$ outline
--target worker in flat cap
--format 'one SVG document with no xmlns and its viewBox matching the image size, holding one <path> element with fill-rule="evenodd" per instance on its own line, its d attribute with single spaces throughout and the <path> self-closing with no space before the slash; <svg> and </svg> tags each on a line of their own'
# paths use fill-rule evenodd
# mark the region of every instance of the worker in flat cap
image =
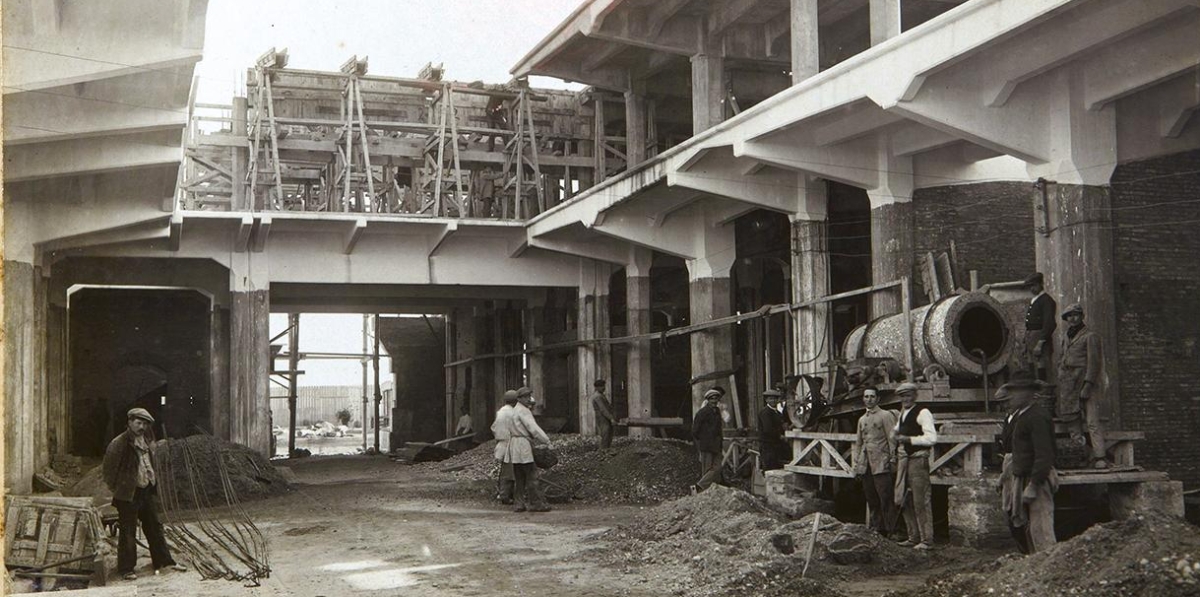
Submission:
<svg viewBox="0 0 1200 597">
<path fill-rule="evenodd" d="M 106 450 L 102 466 L 104 481 L 113 495 L 113 504 L 118 512 L 118 572 L 125 580 L 136 580 L 137 528 L 140 523 L 148 545 L 155 574 L 165 568 L 183 572 L 187 569 L 174 561 L 164 537 L 157 510 L 157 482 L 152 453 L 154 442 L 152 428 L 154 417 L 145 408 L 133 408 L 127 412 L 127 429 L 111 441 Z"/>
<path fill-rule="evenodd" d="M 901 401 L 901 408 L 893 432 L 897 445 L 896 480 L 894 488 L 894 503 L 902 508 L 908 538 L 899 544 L 921 550 L 932 549 L 934 540 L 932 517 L 929 455 L 938 438 L 933 415 L 927 408 L 917 405 L 917 385 L 910 383 L 902 383 L 895 390 Z"/>
<path fill-rule="evenodd" d="M 1056 543 L 1054 528 L 1054 497 L 1058 484 L 1057 473 L 1054 468 L 1055 456 L 1054 428 L 1051 414 L 1036 402 L 1037 393 L 1045 386 L 1029 372 L 1018 371 L 997 391 L 996 399 L 1007 401 L 1007 414 L 1000 436 L 1000 450 L 1004 455 L 1001 478 L 1001 497 L 1002 509 L 1011 533 L 1023 554 L 1037 553 L 1045 550 Z"/>
<path fill-rule="evenodd" d="M 697 449 L 700 463 L 702 476 L 692 488 L 693 493 L 705 490 L 713 483 L 721 480 L 721 471 L 723 447 L 723 420 L 719 404 L 724 394 L 723 388 L 715 387 L 706 391 L 703 396 L 704 404 L 693 416 L 692 429 L 693 442 Z"/>
<path fill-rule="evenodd" d="M 518 392 L 513 390 L 507 390 L 503 396 L 504 405 L 497 412 L 491 427 L 493 435 L 497 442 L 494 451 L 494 456 L 500 467 L 497 485 L 497 498 L 502 504 L 509 505 L 513 503 L 515 477 L 512 463 L 507 458 L 509 434 L 509 419 L 513 416 L 514 410 L 518 402 Z"/>
<path fill-rule="evenodd" d="M 1025 280 L 1025 285 L 1033 295 L 1026 309 L 1024 343 L 1021 357 L 1024 365 L 1039 379 L 1047 382 L 1050 367 L 1053 362 L 1054 334 L 1057 327 L 1057 303 L 1045 290 L 1043 275 L 1038 271 Z"/>
<path fill-rule="evenodd" d="M 1100 338 L 1084 324 L 1084 312 L 1081 304 L 1072 304 L 1062 312 L 1062 318 L 1067 324 L 1067 329 L 1061 340 L 1060 354 L 1057 371 L 1057 394 L 1056 413 L 1058 417 L 1068 423 L 1071 439 L 1078 447 L 1089 443 L 1092 464 L 1096 469 L 1108 468 L 1100 408 L 1100 382 L 1103 372 L 1103 356 Z"/>
<path fill-rule="evenodd" d="M 538 472 L 533 454 L 533 445 L 538 444 L 549 445 L 550 439 L 537 423 L 531 409 L 534 404 L 534 399 L 531 391 L 526 392 L 516 391 L 517 401 L 512 413 L 507 419 L 508 443 L 505 461 L 512 464 L 514 479 L 514 511 L 521 512 L 528 510 L 534 512 L 546 512 L 550 510 L 537 484 Z"/>
<path fill-rule="evenodd" d="M 760 443 L 760 464 L 763 471 L 781 469 L 789 460 L 790 448 L 784 435 L 786 430 L 786 419 L 780 408 L 783 396 L 782 392 L 776 389 L 769 389 L 763 392 L 764 406 L 758 414 L 758 428 Z"/>
<path fill-rule="evenodd" d="M 606 379 L 596 379 L 593 384 L 593 392 L 589 398 L 594 412 L 596 427 L 600 438 L 599 449 L 607 449 L 611 446 L 617 422 L 613 411 L 613 407 L 606 394 Z"/>
<path fill-rule="evenodd" d="M 864 414 L 858 419 L 856 437 L 852 455 L 852 463 L 856 475 L 860 480 L 870 512 L 869 527 L 885 537 L 891 535 L 897 517 L 893 500 L 896 460 L 896 440 L 892 432 L 897 420 L 895 412 L 879 408 L 879 397 L 876 388 L 868 388 L 863 391 Z"/>
</svg>

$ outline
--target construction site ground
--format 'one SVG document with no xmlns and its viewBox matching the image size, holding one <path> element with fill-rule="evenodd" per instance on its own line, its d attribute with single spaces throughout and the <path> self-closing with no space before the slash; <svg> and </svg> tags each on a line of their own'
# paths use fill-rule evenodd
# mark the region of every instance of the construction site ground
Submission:
<svg viewBox="0 0 1200 597">
<path fill-rule="evenodd" d="M 1061 545 L 1052 570 L 1041 570 L 1032 559 L 1016 556 L 1013 549 L 980 550 L 944 544 L 928 555 L 894 545 L 858 526 L 823 516 L 808 579 L 799 578 L 813 526 L 813 515 L 792 522 L 768 511 L 746 493 L 721 487 L 653 505 L 615 501 L 599 496 L 557 505 L 550 513 L 515 513 L 491 499 L 491 482 L 438 463 L 407 466 L 382 456 L 326 456 L 283 461 L 297 476 L 291 492 L 247 503 L 245 508 L 270 541 L 271 576 L 255 588 L 224 581 L 201 581 L 195 572 L 151 575 L 145 553 L 139 561 L 138 595 L 277 595 L 322 596 L 363 594 L 442 596 L 647 596 L 676 595 L 719 597 L 803 595 L 813 597 L 1058 594 L 1054 589 L 1093 582 L 1097 574 L 1113 579 L 1115 590 L 1081 591 L 1097 595 L 1187 595 L 1197 587 L 1181 571 L 1181 559 L 1200 573 L 1200 533 L 1185 523 L 1151 519 L 1131 527 L 1101 528 Z M 1115 541 L 1136 535 L 1161 544 L 1118 554 Z M 835 562 L 834 547 L 845 557 L 854 557 L 861 549 L 872 553 L 869 563 Z M 624 451 L 648 449 L 633 444 L 616 446 L 602 458 L 619 459 Z M 479 456 L 473 451 L 456 458 L 460 467 Z"/>
</svg>

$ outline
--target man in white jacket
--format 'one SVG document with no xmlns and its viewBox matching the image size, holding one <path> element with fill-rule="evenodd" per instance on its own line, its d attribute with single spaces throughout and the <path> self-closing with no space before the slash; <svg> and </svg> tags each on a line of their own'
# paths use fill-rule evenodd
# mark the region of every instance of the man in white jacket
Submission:
<svg viewBox="0 0 1200 597">
<path fill-rule="evenodd" d="M 514 512 L 523 512 L 527 510 L 535 512 L 545 512 L 549 510 L 537 485 L 537 469 L 533 454 L 533 444 L 550 444 L 548 436 L 537 423 L 530 408 L 533 403 L 532 395 L 528 395 L 520 398 L 507 419 L 508 429 L 507 451 L 504 461 L 512 465 L 515 480 L 514 495 Z"/>
<path fill-rule="evenodd" d="M 509 429 L 509 420 L 513 413 L 518 400 L 516 391 L 508 390 L 504 395 L 505 405 L 499 409 L 491 428 L 493 435 L 497 442 L 494 452 L 494 457 L 501 465 L 497 491 L 498 497 L 502 504 L 509 505 L 513 504 L 514 476 L 512 464 L 505 459 L 508 451 Z"/>
</svg>

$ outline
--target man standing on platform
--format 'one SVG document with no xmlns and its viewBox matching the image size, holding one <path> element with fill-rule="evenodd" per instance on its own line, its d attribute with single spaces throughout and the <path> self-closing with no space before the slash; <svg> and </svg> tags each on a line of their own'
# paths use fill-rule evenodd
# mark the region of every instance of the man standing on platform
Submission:
<svg viewBox="0 0 1200 597">
<path fill-rule="evenodd" d="M 509 505 L 513 503 L 514 487 L 514 476 L 512 463 L 506 459 L 508 450 L 509 430 L 509 418 L 513 415 L 514 409 L 518 402 L 518 392 L 511 390 L 505 392 L 503 399 L 506 404 L 499 409 L 491 428 L 493 435 L 497 442 L 494 452 L 495 459 L 500 463 L 500 470 L 497 489 L 498 497 L 502 504 Z"/>
<path fill-rule="evenodd" d="M 514 511 L 521 512 L 528 510 L 534 512 L 545 512 L 550 511 L 537 484 L 537 469 L 533 453 L 534 444 L 550 444 L 550 439 L 537 423 L 531 410 L 533 403 L 532 392 L 518 397 L 517 404 L 508 419 L 508 441 L 506 462 L 512 463 L 514 478 Z"/>
<path fill-rule="evenodd" d="M 723 420 L 718 404 L 724 393 L 718 389 L 714 388 L 705 392 L 704 397 L 705 405 L 697 411 L 693 418 L 692 431 L 693 440 L 698 452 L 702 475 L 699 481 L 692 488 L 693 493 L 707 489 L 711 484 L 720 480 L 723 448 Z"/>
<path fill-rule="evenodd" d="M 917 387 L 911 383 L 903 383 L 895 389 L 903 404 L 893 431 L 898 445 L 894 502 L 902 508 L 908 536 L 900 545 L 913 546 L 919 550 L 932 549 L 934 538 L 933 533 L 929 458 L 930 450 L 937 442 L 937 433 L 933 416 L 927 408 L 916 405 Z"/>
<path fill-rule="evenodd" d="M 1055 453 L 1054 427 L 1050 413 L 1036 403 L 1036 391 L 1042 387 L 1042 383 L 1027 372 L 1017 372 L 997 393 L 998 399 L 1007 394 L 1009 411 L 1001 435 L 1001 450 L 1005 453 L 1001 479 L 1002 508 L 1010 530 L 1022 553 L 1029 554 L 1043 551 L 1056 543 L 1054 528 L 1054 494 L 1058 484 L 1057 474 L 1054 469 Z"/>
<path fill-rule="evenodd" d="M 783 395 L 779 390 L 768 389 L 763 394 L 766 405 L 758 414 L 758 426 L 760 442 L 760 456 L 761 470 L 765 471 L 781 469 L 788 461 L 789 447 L 784 435 L 786 426 L 784 414 L 778 408 Z"/>
<path fill-rule="evenodd" d="M 176 563 L 170 553 L 157 512 L 157 480 L 151 451 L 154 441 L 150 429 L 154 422 L 152 415 L 144 408 L 134 408 L 127 412 L 127 429 L 111 441 L 106 450 L 102 465 L 103 480 L 113 495 L 112 503 L 118 512 L 118 556 L 117 571 L 126 580 L 136 580 L 137 540 L 137 527 L 140 522 L 150 553 L 155 575 L 162 567 L 185 572 L 186 568 Z"/>
<path fill-rule="evenodd" d="M 884 536 L 891 535 L 896 517 L 893 496 L 896 444 L 892 431 L 896 424 L 897 418 L 894 412 L 878 408 L 879 400 L 876 389 L 870 388 L 864 391 L 863 398 L 866 411 L 858 420 L 856 441 L 852 455 L 856 477 L 860 479 L 870 512 L 869 527 Z"/>
<path fill-rule="evenodd" d="M 1062 319 L 1068 323 L 1068 329 L 1063 338 L 1058 367 L 1056 414 L 1069 425 L 1071 439 L 1078 447 L 1090 443 L 1093 468 L 1101 469 L 1110 467 L 1107 458 L 1100 409 L 1099 384 L 1103 369 L 1103 359 L 1100 338 L 1084 325 L 1084 313 L 1080 304 L 1072 304 L 1062 314 Z M 1087 437 L 1085 441 L 1085 425 Z"/>
<path fill-rule="evenodd" d="M 599 449 L 605 449 L 611 447 L 615 430 L 616 422 L 611 403 L 605 394 L 606 383 L 605 379 L 596 379 L 593 384 L 594 390 L 590 398 L 594 412 L 597 429 L 600 436 Z"/>
<path fill-rule="evenodd" d="M 1025 318 L 1025 332 L 1022 359 L 1030 371 L 1039 379 L 1046 381 L 1049 370 L 1052 363 L 1053 339 L 1057 324 L 1056 314 L 1057 305 L 1053 298 L 1045 292 L 1043 275 L 1039 272 L 1026 279 L 1025 284 L 1034 295 L 1027 307 Z"/>
</svg>

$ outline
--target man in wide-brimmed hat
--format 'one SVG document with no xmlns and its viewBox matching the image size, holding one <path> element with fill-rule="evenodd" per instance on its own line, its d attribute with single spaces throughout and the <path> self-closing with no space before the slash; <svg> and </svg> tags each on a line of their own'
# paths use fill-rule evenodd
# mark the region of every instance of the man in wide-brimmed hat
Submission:
<svg viewBox="0 0 1200 597">
<path fill-rule="evenodd" d="M 997 399 L 1008 399 L 1008 412 L 1001 434 L 1000 449 L 1005 453 L 1001 479 L 1002 508 L 1010 530 L 1021 552 L 1027 554 L 1040 552 L 1055 544 L 1054 521 L 1054 494 L 1058 485 L 1057 473 L 1054 468 L 1055 456 L 1054 426 L 1050 413 L 1036 402 L 1036 394 L 1044 385 L 1029 372 L 1019 371 L 997 391 Z"/>
<path fill-rule="evenodd" d="M 1069 326 L 1063 337 L 1057 372 L 1057 416 L 1068 423 L 1072 440 L 1078 447 L 1090 442 L 1092 463 L 1095 468 L 1108 468 L 1100 409 L 1100 383 L 1103 373 L 1103 356 L 1100 338 L 1084 325 L 1084 312 L 1080 304 L 1073 304 L 1063 311 L 1062 318 Z"/>
</svg>

